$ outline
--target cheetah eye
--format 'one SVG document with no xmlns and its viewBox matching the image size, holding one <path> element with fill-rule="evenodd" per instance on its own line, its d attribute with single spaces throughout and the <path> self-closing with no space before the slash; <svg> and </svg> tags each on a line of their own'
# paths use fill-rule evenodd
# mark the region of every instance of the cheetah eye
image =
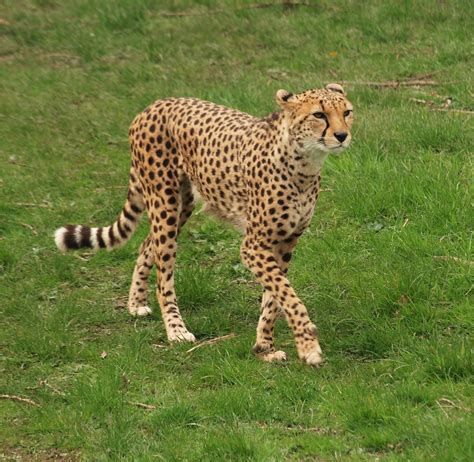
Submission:
<svg viewBox="0 0 474 462">
<path fill-rule="evenodd" d="M 326 119 L 326 115 L 322 112 L 317 112 L 313 113 L 313 115 L 315 118 L 322 119 Z"/>
<path fill-rule="evenodd" d="M 343 116 L 346 117 L 347 117 L 351 114 L 352 110 L 346 110 L 345 112 L 344 110 Z"/>
</svg>

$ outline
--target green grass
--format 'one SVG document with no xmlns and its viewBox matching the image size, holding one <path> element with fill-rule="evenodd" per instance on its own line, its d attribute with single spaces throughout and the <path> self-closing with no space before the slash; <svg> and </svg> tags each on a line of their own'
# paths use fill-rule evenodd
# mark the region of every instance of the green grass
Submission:
<svg viewBox="0 0 474 462">
<path fill-rule="evenodd" d="M 309 7 L 240 9 L 244 1 L 58 0 L 5 0 L 0 7 L 1 152 L 0 157 L 0 304 L 2 309 L 0 393 L 31 398 L 41 407 L 10 400 L 0 400 L 2 458 L 20 460 L 150 460 L 181 461 L 252 460 L 256 461 L 403 460 L 469 461 L 474 459 L 472 407 L 473 391 L 472 316 L 472 149 L 474 142 L 472 115 L 433 111 L 410 100 L 425 99 L 439 105 L 452 96 L 454 109 L 473 109 L 472 46 L 473 14 L 463 1 L 388 2 L 320 1 Z M 274 94 L 281 87 L 294 92 L 336 81 L 381 81 L 433 73 L 440 86 L 376 89 L 361 85 L 345 85 L 355 108 L 354 145 L 340 158 L 328 160 L 323 173 L 323 190 L 310 230 L 301 239 L 289 276 L 319 327 L 327 363 L 320 369 L 310 369 L 298 361 L 286 323 L 279 322 L 277 342 L 290 356 L 286 365 L 261 364 L 251 353 L 258 313 L 260 291 L 239 261 L 239 235 L 230 228 L 202 215 L 193 216 L 179 240 L 177 291 L 184 319 L 200 341 L 233 332 L 235 338 L 187 353 L 188 345 L 168 346 L 154 296 L 155 315 L 148 319 L 131 320 L 124 305 L 139 244 L 148 232 L 145 222 L 126 248 L 83 258 L 76 254 L 59 255 L 51 237 L 55 228 L 66 223 L 110 224 L 120 210 L 126 194 L 129 159 L 126 131 L 135 114 L 155 99 L 172 95 L 195 95 L 261 116 L 275 109 Z M 184 11 L 206 14 L 177 17 L 162 16 L 161 12 Z M 156 409 L 142 409 L 132 403 L 152 404 Z"/>
</svg>

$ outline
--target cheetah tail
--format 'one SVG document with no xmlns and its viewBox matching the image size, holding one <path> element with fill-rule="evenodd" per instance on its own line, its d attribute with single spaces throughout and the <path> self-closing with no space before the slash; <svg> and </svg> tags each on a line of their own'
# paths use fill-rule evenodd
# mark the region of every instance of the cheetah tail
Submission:
<svg viewBox="0 0 474 462">
<path fill-rule="evenodd" d="M 124 244 L 129 240 L 136 229 L 145 209 L 145 204 L 143 198 L 142 189 L 132 167 L 130 175 L 130 180 L 127 200 L 118 218 L 112 225 L 105 227 L 91 227 L 79 225 L 67 225 L 56 230 L 55 235 L 55 243 L 59 250 L 63 251 L 82 248 L 90 248 L 95 250 L 104 249 L 110 250 Z"/>
</svg>

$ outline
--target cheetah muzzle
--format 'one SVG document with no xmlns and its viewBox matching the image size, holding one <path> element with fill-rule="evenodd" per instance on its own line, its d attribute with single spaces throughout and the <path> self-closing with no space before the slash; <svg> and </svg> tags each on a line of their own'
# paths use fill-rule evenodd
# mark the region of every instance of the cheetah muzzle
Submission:
<svg viewBox="0 0 474 462">
<path fill-rule="evenodd" d="M 320 187 L 320 172 L 329 153 L 338 153 L 347 147 L 351 142 L 352 106 L 340 84 L 328 84 L 325 89 L 312 89 L 296 95 L 280 89 L 275 95 L 281 110 L 262 119 L 209 102 L 191 98 L 171 98 L 158 100 L 136 116 L 129 131 L 132 160 L 127 201 L 117 219 L 111 226 L 96 228 L 78 225 L 68 225 L 57 230 L 55 236 L 56 246 L 63 251 L 82 248 L 111 249 L 122 245 L 130 239 L 142 215 L 146 210 L 150 223 L 150 233 L 141 246 L 133 275 L 127 310 L 134 316 L 144 316 L 152 313 L 148 303 L 148 281 L 153 265 L 157 270 L 157 296 L 169 341 L 195 341 L 194 335 L 187 330 L 178 308 L 174 286 L 174 270 L 179 232 L 191 215 L 198 197 L 202 198 L 208 210 L 236 225 L 244 234 L 241 250 L 242 261 L 253 273 L 264 289 L 254 351 L 257 356 L 266 361 L 286 360 L 286 354 L 274 346 L 274 324 L 279 313 L 283 312 L 293 332 L 299 357 L 311 366 L 322 363 L 322 354 L 315 325 L 311 321 L 305 306 L 296 294 L 287 277 L 288 266 L 298 239 L 310 224 Z"/>
</svg>

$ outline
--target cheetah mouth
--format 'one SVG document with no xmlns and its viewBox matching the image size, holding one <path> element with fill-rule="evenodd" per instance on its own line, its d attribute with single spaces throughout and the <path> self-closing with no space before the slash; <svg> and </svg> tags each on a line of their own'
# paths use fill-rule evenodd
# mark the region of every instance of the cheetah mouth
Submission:
<svg viewBox="0 0 474 462">
<path fill-rule="evenodd" d="M 341 154 L 349 145 L 349 142 L 339 143 L 336 144 L 331 141 L 328 143 L 321 139 L 317 140 L 312 139 L 308 140 L 303 140 L 300 146 L 303 148 L 302 151 L 312 155 L 318 156 L 331 154 L 337 156 Z"/>
<path fill-rule="evenodd" d="M 335 156 L 339 156 L 341 155 L 343 151 L 347 149 L 348 145 L 340 144 L 340 145 L 329 147 L 329 153 Z"/>
</svg>

